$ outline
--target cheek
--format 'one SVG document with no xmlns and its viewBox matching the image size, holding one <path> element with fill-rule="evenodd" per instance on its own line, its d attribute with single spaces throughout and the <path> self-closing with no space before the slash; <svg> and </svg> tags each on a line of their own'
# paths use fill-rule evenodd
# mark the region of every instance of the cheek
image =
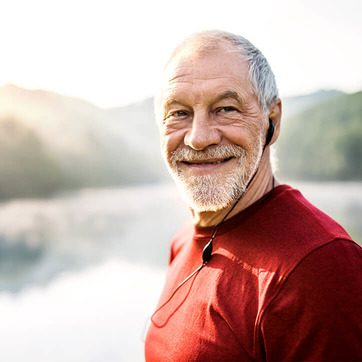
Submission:
<svg viewBox="0 0 362 362">
<path fill-rule="evenodd" d="M 229 142 L 243 148 L 248 152 L 249 152 L 257 146 L 259 145 L 260 136 L 261 130 L 256 127 L 243 125 L 243 127 L 229 127 L 222 130 L 223 137 Z"/>
<path fill-rule="evenodd" d="M 161 135 L 161 146 L 162 152 L 167 161 L 169 162 L 171 155 L 172 157 L 172 152 L 173 152 L 178 148 L 182 147 L 184 138 L 184 134 L 182 133 L 176 133 L 176 132 L 170 135 Z"/>
</svg>

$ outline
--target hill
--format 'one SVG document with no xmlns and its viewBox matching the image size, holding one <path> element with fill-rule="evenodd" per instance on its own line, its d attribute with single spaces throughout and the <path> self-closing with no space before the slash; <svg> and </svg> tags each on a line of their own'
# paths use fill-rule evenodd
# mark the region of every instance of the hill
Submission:
<svg viewBox="0 0 362 362">
<path fill-rule="evenodd" d="M 10 84 L 0 88 L 0 140 L 3 140 L 0 150 L 0 198 L 45 196 L 54 192 L 81 187 L 112 186 L 122 184 L 150 182 L 158 181 L 166 175 L 158 150 L 157 136 L 149 137 L 152 127 L 158 133 L 154 125 L 153 112 L 149 109 L 139 109 L 137 114 L 120 110 L 108 110 L 97 107 L 85 101 L 64 96 L 51 92 L 40 90 L 28 90 Z"/>
<path fill-rule="evenodd" d="M 283 120 L 287 119 L 288 120 L 297 114 L 302 112 L 320 103 L 330 100 L 334 99 L 344 94 L 343 92 L 336 90 L 325 90 L 323 89 L 316 92 L 309 94 L 301 95 L 293 97 L 284 97 L 282 100 Z"/>
<path fill-rule="evenodd" d="M 362 91 L 354 94 L 341 96 L 318 104 L 290 118 L 290 121 L 285 124 L 277 144 L 279 163 L 279 175 L 288 179 L 311 180 L 362 180 Z"/>
</svg>

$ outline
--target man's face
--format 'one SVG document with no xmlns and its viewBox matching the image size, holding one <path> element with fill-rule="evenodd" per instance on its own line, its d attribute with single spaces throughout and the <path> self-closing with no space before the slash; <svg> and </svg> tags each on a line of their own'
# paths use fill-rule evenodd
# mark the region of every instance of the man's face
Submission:
<svg viewBox="0 0 362 362">
<path fill-rule="evenodd" d="M 257 169 L 260 160 L 267 121 L 267 117 L 263 115 L 248 78 L 248 64 L 239 53 L 227 46 L 222 45 L 207 55 L 195 56 L 188 51 L 182 51 L 168 65 L 165 72 L 161 103 L 161 140 L 162 152 L 170 171 L 194 211 L 216 211 L 224 208 L 244 192 L 249 181 Z"/>
</svg>

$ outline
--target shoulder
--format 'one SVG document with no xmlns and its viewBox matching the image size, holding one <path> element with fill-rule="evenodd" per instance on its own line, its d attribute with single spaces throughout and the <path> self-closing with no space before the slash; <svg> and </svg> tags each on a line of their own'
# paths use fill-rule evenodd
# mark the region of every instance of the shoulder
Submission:
<svg viewBox="0 0 362 362">
<path fill-rule="evenodd" d="M 286 185 L 282 185 L 276 191 L 274 196 L 250 218 L 248 223 L 244 227 L 242 231 L 246 235 L 253 241 L 253 253 L 263 265 L 265 269 L 274 271 L 278 274 L 283 276 L 287 275 L 307 256 L 314 251 L 332 242 L 339 240 L 347 240 L 352 241 L 347 232 L 334 220 L 306 200 L 300 192 Z"/>
<path fill-rule="evenodd" d="M 312 234 L 321 235 L 325 238 L 333 239 L 340 238 L 350 238 L 347 232 L 334 220 L 312 204 L 303 196 L 301 192 L 287 185 L 281 185 L 280 190 L 270 204 L 270 208 L 274 215 L 273 220 L 275 223 L 275 227 L 284 228 L 294 231 L 303 237 Z"/>
</svg>

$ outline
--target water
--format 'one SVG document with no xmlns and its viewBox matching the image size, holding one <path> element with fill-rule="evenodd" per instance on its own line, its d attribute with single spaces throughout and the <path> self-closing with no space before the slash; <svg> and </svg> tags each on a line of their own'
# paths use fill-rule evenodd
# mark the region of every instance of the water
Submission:
<svg viewBox="0 0 362 362">
<path fill-rule="evenodd" d="M 173 185 L 155 185 L 151 186 L 94 190 L 83 190 L 72 195 L 44 200 L 15 200 L 0 204 L 0 339 L 2 343 L 0 350 L 0 360 L 13 362 L 28 361 L 67 361 L 143 361 L 142 331 L 147 318 L 153 311 L 163 284 L 168 255 L 168 246 L 170 238 L 181 222 L 189 217 L 187 207 L 180 199 Z M 294 183 L 307 198 L 338 221 L 358 240 L 362 240 L 362 183 L 321 183 Z"/>
<path fill-rule="evenodd" d="M 78 269 L 116 256 L 122 260 L 167 266 L 169 239 L 182 221 L 188 217 L 188 210 L 179 197 L 173 185 L 155 185 L 153 186 L 113 189 L 83 190 L 71 196 L 44 200 L 14 200 L 0 205 L 0 290 L 18 291 L 30 284 L 44 284 L 63 271 Z"/>
<path fill-rule="evenodd" d="M 64 273 L 54 279 L 45 287 L 33 286 L 16 295 L 5 293 L 0 294 L 0 339 L 2 343 L 0 354 L 0 361 L 39 361 L 66 362 L 97 361 L 101 362 L 124 361 L 143 361 L 143 351 L 142 330 L 148 316 L 150 316 L 156 304 L 164 277 L 164 270 L 158 268 L 124 262 L 117 260 L 110 260 L 88 268 L 76 273 Z"/>
</svg>

